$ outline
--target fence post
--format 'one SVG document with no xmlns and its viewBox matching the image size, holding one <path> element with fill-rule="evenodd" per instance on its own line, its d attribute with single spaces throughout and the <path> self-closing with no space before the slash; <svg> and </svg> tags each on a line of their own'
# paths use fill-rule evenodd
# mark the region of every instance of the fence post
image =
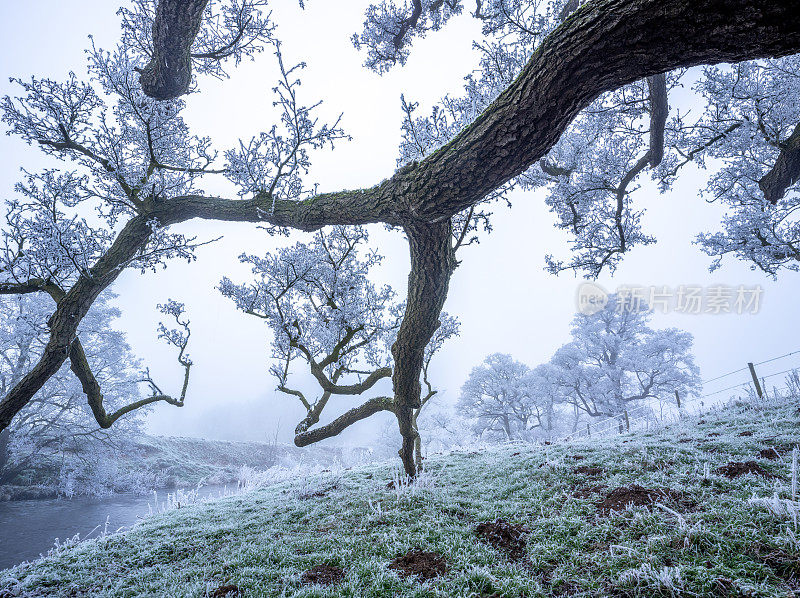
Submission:
<svg viewBox="0 0 800 598">
<path fill-rule="evenodd" d="M 587 436 L 590 437 L 591 437 L 590 425 L 588 422 L 586 425 L 587 432 Z"/>
<path fill-rule="evenodd" d="M 761 398 L 763 397 L 763 392 L 756 373 L 753 362 L 749 362 L 748 365 L 753 381 L 758 397 Z"/>
<path fill-rule="evenodd" d="M 680 398 L 679 393 L 676 389 L 675 391 L 675 395 L 678 409 L 681 409 L 681 402 Z"/>
<path fill-rule="evenodd" d="M 624 410 L 624 415 L 626 430 L 628 432 L 630 432 L 630 422 L 627 410 Z"/>
</svg>

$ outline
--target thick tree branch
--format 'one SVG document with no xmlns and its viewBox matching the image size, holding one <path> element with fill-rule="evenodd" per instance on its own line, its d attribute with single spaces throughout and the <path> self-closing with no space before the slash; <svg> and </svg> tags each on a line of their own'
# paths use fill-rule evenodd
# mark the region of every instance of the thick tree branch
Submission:
<svg viewBox="0 0 800 598">
<path fill-rule="evenodd" d="M 193 217 L 251 222 L 260 216 L 274 224 L 309 230 L 328 224 L 362 224 L 382 221 L 396 226 L 415 221 L 438 222 L 468 208 L 545 156 L 577 114 L 603 92 L 681 67 L 788 55 L 800 51 L 800 11 L 786 2 L 751 0 L 593 0 L 580 7 L 541 44 L 515 81 L 471 124 L 452 141 L 418 163 L 412 163 L 372 189 L 321 195 L 305 202 L 277 202 L 273 213 L 271 197 L 238 202 L 198 197 L 180 198 L 170 210 L 178 222 Z"/>
<path fill-rule="evenodd" d="M 327 425 L 311 430 L 296 435 L 294 441 L 296 446 L 303 447 L 337 435 L 350 426 L 359 421 L 367 418 L 381 411 L 394 411 L 394 400 L 389 397 L 376 397 L 367 401 L 363 404 L 350 410 Z"/>
<path fill-rule="evenodd" d="M 209 0 L 159 0 L 153 25 L 153 43 L 154 53 L 147 65 L 140 71 L 140 83 L 145 94 L 158 100 L 167 100 L 180 96 L 188 91 L 191 81 L 191 48 L 202 23 L 203 12 Z"/>
<path fill-rule="evenodd" d="M 451 223 L 448 219 L 435 224 L 420 226 L 409 225 L 405 227 L 409 242 L 411 257 L 411 270 L 409 274 L 406 310 L 392 350 L 395 365 L 392 377 L 396 404 L 395 410 L 403 443 L 400 454 L 407 475 L 412 477 L 417 474 L 414 455 L 416 441 L 418 434 L 414 425 L 414 410 L 421 408 L 421 385 L 420 380 L 425 358 L 425 349 L 439 325 L 439 319 L 447 294 L 450 278 L 455 266 L 455 259 L 451 245 Z"/>
<path fill-rule="evenodd" d="M 774 205 L 785 196 L 786 190 L 800 179 L 800 124 L 798 124 L 790 136 L 781 144 L 782 148 L 773 166 L 759 181 L 759 186 L 768 202 Z"/>
<path fill-rule="evenodd" d="M 146 244 L 152 231 L 146 218 L 138 216 L 130 220 L 120 232 L 112 246 L 95 264 L 90 270 L 88 276 L 81 276 L 69 291 L 59 300 L 55 311 L 48 322 L 50 337 L 38 362 L 24 378 L 10 390 L 0 402 L 0 430 L 6 429 L 13 417 L 19 412 L 50 377 L 56 373 L 69 355 L 71 346 L 76 336 L 77 327 L 99 294 L 113 282 L 125 267 Z"/>
<path fill-rule="evenodd" d="M 102 390 L 90 367 L 80 340 L 76 337 L 71 345 L 69 354 L 70 360 L 70 368 L 79 380 L 93 414 L 99 426 L 104 429 L 110 428 L 119 418 L 135 410 L 157 402 L 166 402 L 175 406 L 183 407 L 189 374 L 189 366 L 186 367 L 185 381 L 180 399 L 176 399 L 162 394 L 158 394 L 130 403 L 108 415 L 104 407 Z"/>
<path fill-rule="evenodd" d="M 661 163 L 664 153 L 664 136 L 667 117 L 669 112 L 666 77 L 664 73 L 648 77 L 647 80 L 650 97 L 650 133 L 648 154 L 650 167 L 655 168 Z"/>
<path fill-rule="evenodd" d="M 380 380 L 392 376 L 392 368 L 388 367 L 379 368 L 371 373 L 362 382 L 349 385 L 339 385 L 328 379 L 320 365 L 312 361 L 311 364 L 311 372 L 322 388 L 326 392 L 339 395 L 356 395 L 361 394 L 374 386 Z"/>
</svg>

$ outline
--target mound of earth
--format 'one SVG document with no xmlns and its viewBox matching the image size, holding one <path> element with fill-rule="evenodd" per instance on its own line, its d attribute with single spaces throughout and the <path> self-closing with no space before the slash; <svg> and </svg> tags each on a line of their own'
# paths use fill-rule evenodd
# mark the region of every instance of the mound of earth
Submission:
<svg viewBox="0 0 800 598">
<path fill-rule="evenodd" d="M 629 505 L 634 506 L 646 506 L 665 501 L 685 502 L 682 494 L 676 491 L 667 488 L 653 489 L 645 488 L 635 484 L 632 485 L 615 488 L 608 492 L 603 499 L 595 503 L 596 507 L 603 513 L 607 514 L 612 511 L 624 511 Z"/>
<path fill-rule="evenodd" d="M 773 478 L 778 477 L 764 469 L 755 461 L 749 461 L 745 462 L 730 462 L 714 471 L 717 473 L 723 475 L 731 479 L 736 478 L 742 475 L 751 474 L 758 475 L 767 478 Z"/>
<path fill-rule="evenodd" d="M 520 524 L 512 524 L 505 520 L 499 518 L 492 522 L 484 522 L 477 525 L 475 530 L 477 535 L 495 548 L 507 553 L 513 559 L 520 559 L 524 557 L 526 552 L 526 544 L 524 537 L 529 531 L 526 527 Z"/>
<path fill-rule="evenodd" d="M 608 487 L 602 484 L 595 486 L 578 488 L 573 492 L 572 497 L 580 499 L 585 499 L 589 498 L 594 494 L 599 494 Z"/>
<path fill-rule="evenodd" d="M 410 550 L 404 555 L 396 557 L 388 566 L 389 569 L 393 569 L 406 576 L 419 578 L 425 580 L 429 580 L 445 573 L 447 569 L 447 562 L 444 556 L 435 552 L 427 552 L 415 548 Z"/>
<path fill-rule="evenodd" d="M 343 570 L 340 567 L 324 564 L 320 565 L 316 565 L 302 574 L 301 581 L 304 584 L 317 584 L 325 586 L 337 584 L 344 580 L 345 575 Z"/>
<path fill-rule="evenodd" d="M 209 593 L 209 598 L 227 598 L 240 595 L 240 592 L 238 586 L 232 584 L 220 586 Z"/>
</svg>

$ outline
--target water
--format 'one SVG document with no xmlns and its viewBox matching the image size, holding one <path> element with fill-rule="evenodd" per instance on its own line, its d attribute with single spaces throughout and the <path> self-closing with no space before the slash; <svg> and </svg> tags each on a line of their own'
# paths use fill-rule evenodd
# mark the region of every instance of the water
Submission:
<svg viewBox="0 0 800 598">
<path fill-rule="evenodd" d="M 149 514 L 149 505 L 154 507 L 154 495 L 118 494 L 102 498 L 88 498 L 29 500 L 0 502 L 0 570 L 38 557 L 53 547 L 55 539 L 65 540 L 79 534 L 82 539 L 102 535 L 108 519 L 107 531 L 112 534 L 121 528 L 127 528 Z M 226 486 L 206 486 L 197 491 L 200 497 L 210 497 L 224 495 Z M 165 501 L 168 490 L 158 491 L 159 505 Z M 235 486 L 228 486 L 228 490 L 235 490 Z"/>
</svg>

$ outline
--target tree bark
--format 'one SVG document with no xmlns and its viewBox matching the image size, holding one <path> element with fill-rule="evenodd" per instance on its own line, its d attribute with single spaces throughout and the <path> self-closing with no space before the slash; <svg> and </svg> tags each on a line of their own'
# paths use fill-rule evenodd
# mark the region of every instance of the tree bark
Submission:
<svg viewBox="0 0 800 598">
<path fill-rule="evenodd" d="M 169 100 L 184 94 L 189 90 L 191 79 L 191 48 L 202 23 L 202 15 L 209 0 L 159 0 L 152 31 L 154 53 L 147 65 L 140 71 L 140 83 L 145 94 L 157 100 Z"/>
<path fill-rule="evenodd" d="M 392 350 L 395 365 L 392 378 L 395 398 L 395 411 L 403 442 L 400 454 L 406 474 L 412 477 L 417 473 L 414 455 L 417 432 L 414 426 L 413 411 L 421 407 L 421 386 L 420 379 L 424 362 L 425 348 L 439 325 L 439 317 L 446 298 L 450 279 L 456 262 L 451 245 L 451 225 L 448 219 L 434 224 L 415 223 L 404 226 L 408 238 L 411 258 L 411 270 L 409 274 L 406 311 Z"/>
<path fill-rule="evenodd" d="M 2 479 L 4 470 L 9 458 L 9 454 L 8 450 L 10 439 L 10 427 L 0 431 L 0 480 Z"/>
<path fill-rule="evenodd" d="M 775 205 L 784 197 L 788 188 L 800 179 L 800 124 L 798 124 L 791 135 L 782 143 L 781 151 L 773 166 L 759 181 L 759 186 L 768 202 Z"/>
<path fill-rule="evenodd" d="M 382 411 L 394 411 L 394 401 L 388 397 L 376 397 L 367 401 L 363 404 L 348 411 L 327 425 L 297 434 L 294 439 L 295 445 L 299 447 L 304 447 L 322 440 L 328 438 L 336 436 L 349 426 L 357 422 Z"/>
</svg>

